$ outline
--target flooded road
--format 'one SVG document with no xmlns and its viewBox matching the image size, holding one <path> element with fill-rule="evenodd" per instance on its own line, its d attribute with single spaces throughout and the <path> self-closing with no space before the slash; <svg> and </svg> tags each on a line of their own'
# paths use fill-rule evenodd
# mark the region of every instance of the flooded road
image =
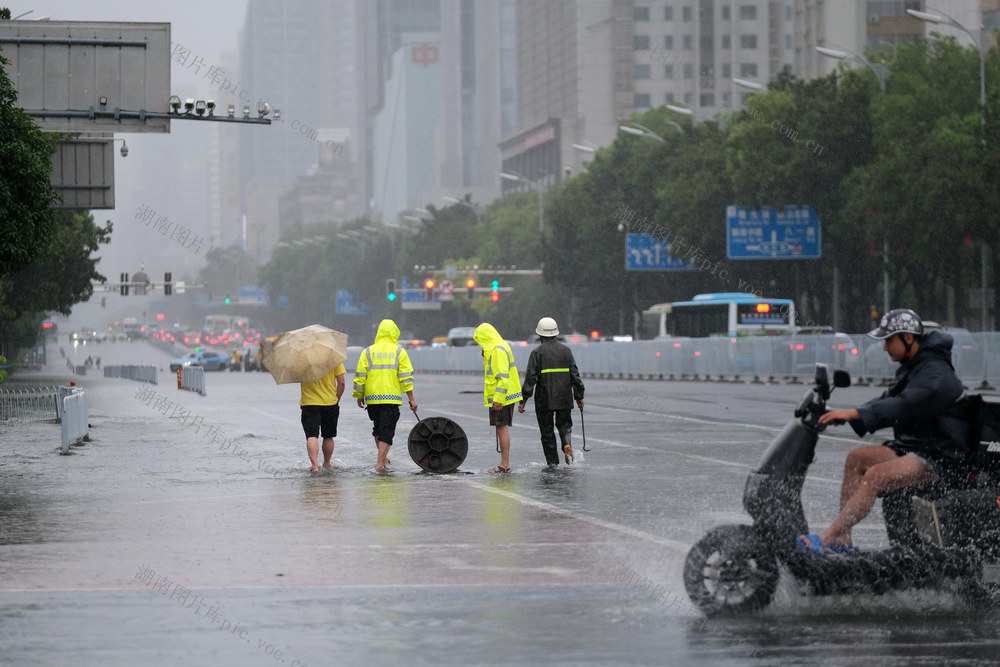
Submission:
<svg viewBox="0 0 1000 667">
<path fill-rule="evenodd" d="M 457 474 L 425 474 L 408 458 L 405 438 L 416 419 L 403 410 L 387 476 L 376 474 L 370 421 L 349 399 L 343 403 L 332 468 L 311 475 L 299 421 L 298 385 L 276 386 L 268 373 L 207 373 L 207 396 L 177 390 L 173 375 L 161 371 L 158 385 L 97 376 L 73 378 L 86 390 L 92 439 L 61 457 L 58 424 L 0 424 L 0 663 L 60 665 L 288 665 L 374 664 L 997 665 L 1000 625 L 995 609 L 973 609 L 953 595 L 928 593 L 827 599 L 806 598 L 783 579 L 774 604 L 754 618 L 706 620 L 688 601 L 680 575 L 688 547 L 715 524 L 750 522 L 740 507 L 743 483 L 767 444 L 789 417 L 805 386 L 587 380 L 586 428 L 588 448 L 573 466 L 545 467 L 532 410 L 516 416 L 511 433 L 513 475 L 498 478 L 485 473 L 500 460 L 481 400 L 480 376 L 416 375 L 415 393 L 421 418 L 442 415 L 459 423 L 469 436 L 469 454 Z M 809 523 L 821 527 L 834 519 L 844 456 L 859 441 L 843 429 L 824 437 L 804 490 Z M 155 363 L 165 369 L 170 356 L 141 342 L 100 345 L 103 363 Z M 877 512 L 854 531 L 863 549 L 885 545 L 884 528 Z M 831 405 L 855 405 L 879 390 L 856 386 L 836 393 Z M 55 363 L 42 373 L 21 373 L 17 381 L 53 385 L 61 370 Z M 575 444 L 580 450 L 580 411 L 576 411 Z"/>
</svg>

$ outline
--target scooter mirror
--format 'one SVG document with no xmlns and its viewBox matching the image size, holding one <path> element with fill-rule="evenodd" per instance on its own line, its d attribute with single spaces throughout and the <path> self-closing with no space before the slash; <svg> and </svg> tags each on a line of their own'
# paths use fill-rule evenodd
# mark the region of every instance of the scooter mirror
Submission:
<svg viewBox="0 0 1000 667">
<path fill-rule="evenodd" d="M 843 388 L 851 386 L 851 378 L 849 372 L 842 370 L 834 370 L 833 385 L 838 388 Z"/>
</svg>

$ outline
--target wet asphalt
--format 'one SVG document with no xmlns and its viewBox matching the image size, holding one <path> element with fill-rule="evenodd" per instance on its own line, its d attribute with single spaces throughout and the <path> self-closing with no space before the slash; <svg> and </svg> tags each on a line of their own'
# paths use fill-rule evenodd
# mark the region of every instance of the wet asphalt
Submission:
<svg viewBox="0 0 1000 667">
<path fill-rule="evenodd" d="M 500 460 L 482 402 L 479 375 L 417 375 L 415 392 L 421 418 L 444 415 L 469 435 L 469 454 L 456 474 L 425 474 L 407 455 L 405 440 L 416 418 L 403 411 L 387 475 L 374 472 L 375 450 L 365 412 L 344 400 L 332 468 L 310 474 L 299 418 L 297 385 L 275 385 L 268 373 L 208 373 L 206 396 L 180 390 L 166 367 L 171 355 L 143 343 L 102 343 L 90 350 L 73 350 L 60 341 L 73 362 L 100 353 L 103 363 L 153 363 L 162 368 L 158 385 L 68 373 L 58 346 L 49 345 L 49 365 L 42 371 L 22 372 L 4 386 L 76 382 L 84 388 L 90 414 L 90 440 L 61 456 L 58 423 L 0 424 L 0 663 L 54 665 L 636 664 L 717 665 L 991 664 L 1000 653 L 997 616 L 942 594 L 902 594 L 882 598 L 810 599 L 784 584 L 771 608 L 751 618 L 706 620 L 688 602 L 680 577 L 689 546 L 715 524 L 748 522 L 740 503 L 744 479 L 805 390 L 804 385 L 588 380 L 584 418 L 589 452 L 580 452 L 583 428 L 575 411 L 576 464 L 545 467 L 532 409 L 514 418 L 510 475 L 498 477 L 485 472 Z M 843 456 L 859 441 L 843 429 L 825 436 L 804 491 L 810 524 L 822 527 L 834 517 Z M 857 528 L 854 538 L 867 549 L 886 541 L 877 513 Z M 878 389 L 854 387 L 836 392 L 831 405 L 855 405 Z"/>
</svg>

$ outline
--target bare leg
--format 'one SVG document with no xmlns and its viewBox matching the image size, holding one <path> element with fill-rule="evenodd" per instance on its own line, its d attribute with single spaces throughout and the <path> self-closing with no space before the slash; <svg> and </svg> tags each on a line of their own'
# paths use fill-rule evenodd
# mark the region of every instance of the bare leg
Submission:
<svg viewBox="0 0 1000 667">
<path fill-rule="evenodd" d="M 856 492 L 860 486 L 866 473 L 872 466 L 899 458 L 896 452 L 890 448 L 883 445 L 856 448 L 849 453 L 845 461 L 839 508 L 842 513 L 850 499 Z M 845 533 L 840 536 L 845 546 L 851 545 L 852 541 L 850 527 Z"/>
<path fill-rule="evenodd" d="M 879 493 L 885 490 L 902 488 L 932 481 L 935 477 L 935 473 L 915 455 L 896 456 L 892 451 L 892 458 L 869 466 L 855 486 L 855 490 L 845 502 L 839 516 L 829 528 L 819 534 L 823 545 L 837 544 L 847 546 L 851 544 L 851 528 L 866 517 L 871 510 Z"/>
<path fill-rule="evenodd" d="M 307 452 L 311 462 L 313 472 L 319 471 L 318 462 L 318 454 L 319 446 L 317 437 L 309 437 L 307 440 Z"/>
<path fill-rule="evenodd" d="M 510 447 L 509 426 L 497 426 L 496 431 L 500 448 L 501 459 L 500 466 L 504 468 L 509 468 L 509 451 Z"/>
<path fill-rule="evenodd" d="M 323 438 L 322 449 L 324 458 L 323 463 L 323 467 L 326 468 L 330 466 L 330 463 L 334 449 L 334 438 Z"/>
<path fill-rule="evenodd" d="M 380 441 L 376 441 L 378 452 L 376 466 L 376 470 L 385 470 L 388 463 L 388 456 L 390 445 L 387 443 Z"/>
</svg>

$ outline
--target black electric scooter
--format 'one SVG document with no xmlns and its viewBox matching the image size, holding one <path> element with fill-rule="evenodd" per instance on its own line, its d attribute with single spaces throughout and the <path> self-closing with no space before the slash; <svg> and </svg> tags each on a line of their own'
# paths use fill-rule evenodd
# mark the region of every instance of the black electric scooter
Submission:
<svg viewBox="0 0 1000 667">
<path fill-rule="evenodd" d="M 970 449 L 968 478 L 951 486 L 938 482 L 894 491 L 882 495 L 883 511 L 891 546 L 881 550 L 815 555 L 805 553 L 795 545 L 796 536 L 809 533 L 800 494 L 823 425 L 817 423 L 832 392 L 826 365 L 817 364 L 815 383 L 796 407 L 794 417 L 766 449 L 758 468 L 748 476 L 742 504 L 754 522 L 749 525 L 724 525 L 713 528 L 689 550 L 682 575 L 690 600 L 708 616 L 751 613 L 769 605 L 776 590 L 781 567 L 793 577 L 806 595 L 872 594 L 911 589 L 933 589 L 960 593 L 975 601 L 1000 595 L 1000 396 L 971 396 L 969 400 L 973 435 Z M 834 387 L 850 386 L 850 376 L 842 370 L 833 374 Z"/>
</svg>

